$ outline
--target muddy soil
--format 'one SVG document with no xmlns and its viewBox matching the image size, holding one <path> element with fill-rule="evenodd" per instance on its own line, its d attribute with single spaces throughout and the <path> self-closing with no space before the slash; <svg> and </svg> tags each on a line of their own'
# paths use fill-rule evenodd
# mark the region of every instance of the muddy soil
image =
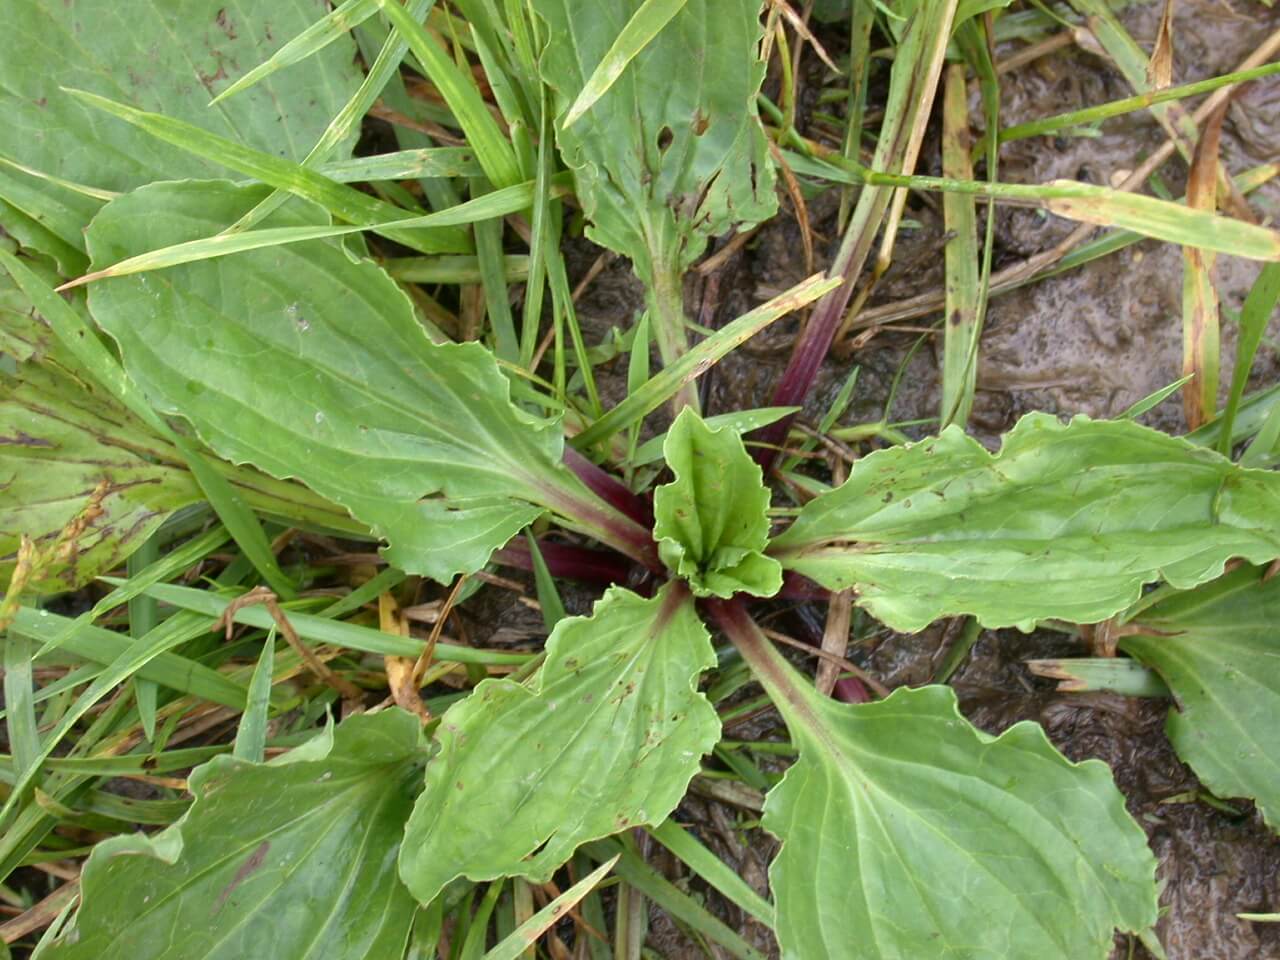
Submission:
<svg viewBox="0 0 1280 960">
<path fill-rule="evenodd" d="M 1194 774 L 1177 759 L 1163 731 L 1168 701 L 1064 694 L 1026 671 L 1025 659 L 1085 654 L 1070 637 L 1004 631 L 984 634 L 952 681 L 969 718 L 993 734 L 1024 718 L 1041 722 L 1058 748 L 1074 760 L 1095 757 L 1108 763 L 1159 859 L 1164 912 L 1157 930 L 1171 960 L 1255 960 L 1280 957 L 1280 926 L 1240 921 L 1237 912 L 1280 912 L 1280 844 L 1248 802 L 1233 802 L 1237 816 L 1201 803 L 1166 802 L 1199 787 Z M 1144 242 L 1070 273 L 994 298 L 982 341 L 973 432 L 991 445 L 1027 410 L 1110 417 L 1180 376 L 1182 252 L 1173 246 Z M 1108 121 L 1099 137 L 1027 139 L 1002 148 L 1001 180 L 1032 183 L 1063 177 L 1103 184 L 1136 166 L 1165 139 L 1155 120 L 1138 113 Z M 1242 0 L 1181 0 L 1175 17 L 1176 84 L 1231 71 L 1280 23 L 1280 11 Z M 764 229 L 712 284 L 696 279 L 687 288 L 689 310 L 703 322 L 724 322 L 806 275 L 795 221 L 784 214 Z M 1012 124 L 1130 95 L 1122 76 L 1099 57 L 1070 45 L 1002 78 L 1003 123 Z M 894 376 L 915 340 L 938 318 L 932 316 L 895 324 L 847 359 L 829 361 L 804 414 L 816 422 L 856 363 L 862 372 L 844 423 L 879 420 Z M 710 413 L 764 405 L 788 357 L 795 322 L 768 330 L 717 366 L 705 395 Z M 1233 173 L 1280 157 L 1280 79 L 1251 84 L 1233 103 L 1223 129 L 1222 158 Z M 871 304 L 901 300 L 942 286 L 942 220 L 933 206 L 912 197 L 907 215 L 921 226 L 901 233 L 893 267 L 879 286 Z M 691 796 L 680 813 L 702 838 L 763 893 L 774 842 L 761 832 L 734 829 L 752 813 Z M 929 682 L 946 646 L 942 624 L 915 636 L 877 636 L 850 654 L 890 686 Z M 592 341 L 642 310 L 642 290 L 625 261 L 615 261 L 589 286 L 579 306 Z M 1014 263 L 1058 243 L 1075 225 L 1027 208 L 997 211 L 996 267 Z M 931 337 L 907 367 L 888 419 L 903 422 L 937 415 L 941 345 Z M 1217 285 L 1225 309 L 1223 379 L 1229 382 L 1236 335 L 1228 317 L 1241 305 L 1258 267 L 1235 258 L 1219 257 Z M 822 266 L 837 245 L 835 192 L 809 203 Z M 654 911 L 650 944 L 666 957 L 703 956 L 660 911 Z M 1138 42 L 1149 50 L 1161 13 L 1157 4 L 1132 6 L 1121 18 Z M 706 890 L 708 904 L 762 949 L 776 950 L 767 932 Z M 1176 396 L 1143 418 L 1151 425 L 1177 434 L 1186 428 Z M 1264 222 L 1280 215 L 1280 186 L 1271 183 L 1250 197 L 1253 209 Z M 1280 359 L 1265 343 L 1255 364 L 1254 387 L 1276 383 Z M 781 610 L 771 609 L 801 636 L 822 610 Z M 598 251 L 583 242 L 572 245 L 571 260 L 581 276 Z M 1181 193 L 1186 166 L 1174 161 L 1163 170 L 1168 189 Z M 924 172 L 939 173 L 935 130 L 922 152 Z M 1118 937 L 1116 957 L 1147 957 L 1144 948 Z M 774 719 L 757 720 L 750 735 L 768 735 Z M 822 80 L 816 62 L 809 75 L 814 87 Z M 606 376 L 602 389 L 622 388 Z M 981 116 L 975 93 L 970 115 Z M 674 880 L 681 868 L 666 862 Z"/>
</svg>

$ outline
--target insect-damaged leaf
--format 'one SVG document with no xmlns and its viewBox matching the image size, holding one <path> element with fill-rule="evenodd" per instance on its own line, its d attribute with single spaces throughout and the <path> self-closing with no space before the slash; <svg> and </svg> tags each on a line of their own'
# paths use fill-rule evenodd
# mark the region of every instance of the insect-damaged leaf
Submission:
<svg viewBox="0 0 1280 960">
<path fill-rule="evenodd" d="M 0 374 L 0 532 L 0 581 L 8 576 L 21 535 L 31 536 L 39 546 L 50 546 L 67 524 L 89 507 L 95 515 L 54 561 L 41 569 L 33 587 L 44 593 L 74 588 L 124 561 L 173 510 L 204 499 L 199 487 L 168 447 L 101 391 L 48 364 L 27 363 L 13 379 Z"/>
<path fill-rule="evenodd" d="M 1267 578 L 1261 568 L 1243 567 L 1212 583 L 1171 597 L 1138 614 L 1134 622 L 1148 630 L 1120 641 L 1124 650 L 1156 670 L 1171 689 L 1177 706 L 1169 713 L 1167 732 L 1178 754 L 1216 795 L 1227 797 L 1245 796 L 1254 799 L 1272 829 L 1280 830 L 1280 761 L 1275 748 L 1276 717 L 1280 716 L 1280 645 L 1276 638 L 1276 625 L 1280 618 L 1280 577 Z"/>
<path fill-rule="evenodd" d="M 683 270 L 700 254 L 709 238 L 736 226 L 766 220 L 776 209 L 772 170 L 754 102 L 765 72 L 757 50 L 761 32 L 757 0 L 690 0 L 628 64 L 622 74 L 596 102 L 568 128 L 557 122 L 556 137 L 566 162 L 575 173 L 577 194 L 594 226 L 590 232 L 597 241 L 632 258 L 638 274 L 647 279 L 654 263 L 669 260 Z M 580 0 L 535 0 L 534 9 L 548 24 L 549 40 L 539 64 L 545 81 L 554 89 L 557 113 L 562 117 L 641 3 L 637 0 L 601 5 Z"/>
<path fill-rule="evenodd" d="M 549 39 L 539 64 L 544 80 L 555 90 L 556 137 L 566 164 L 574 171 L 577 194 L 592 225 L 588 234 L 597 242 L 631 258 L 635 271 L 647 282 L 682 271 L 701 254 L 709 237 L 768 218 L 776 209 L 772 170 L 755 103 L 765 71 L 757 50 L 761 33 L 758 0 L 690 0 L 634 57 L 604 94 L 567 128 L 561 120 L 642 2 L 634 0 L 600 4 L 586 0 L 534 0 L 533 7 L 546 23 Z"/>
<path fill-rule="evenodd" d="M 254 147 L 301 161 L 360 83 L 353 42 L 347 37 L 233 100 L 210 108 L 210 98 L 318 18 L 321 12 L 313 0 L 241 0 L 233 5 L 211 0 L 173 0 L 141 6 L 105 0 L 24 0 L 4 5 L 4 30 L 0 32 L 0 129 L 7 131 L 0 154 L 43 173 L 108 191 L 125 191 L 162 178 L 223 176 L 226 170 L 154 139 L 75 100 L 60 88 L 76 87 L 182 119 Z M 0 196 L 74 248 L 83 249 L 82 229 L 102 201 L 0 164 Z M 348 153 L 352 137 L 338 155 Z"/>
<path fill-rule="evenodd" d="M 436 734 L 439 750 L 427 767 L 426 786 L 409 821 L 400 858 L 400 876 L 420 901 L 429 902 L 450 880 L 462 876 L 476 881 L 516 875 L 542 882 L 583 843 L 636 825 L 660 823 L 680 800 L 702 757 L 719 739 L 719 723 L 713 708 L 697 688 L 699 674 L 716 663 L 709 637 L 684 586 L 672 582 L 649 600 L 615 586 L 598 602 L 591 616 L 561 620 L 548 640 L 546 661 L 528 687 L 509 680 L 488 679 L 446 713 Z"/>
<path fill-rule="evenodd" d="M 692 409 L 683 409 L 664 441 L 664 454 L 676 480 L 654 491 L 655 523 L 654 534 L 659 543 L 659 555 L 673 573 L 687 580 L 695 595 L 726 597 L 740 591 L 767 597 L 781 589 L 781 568 L 777 561 L 763 555 L 769 532 L 768 510 L 770 495 L 762 481 L 761 468 L 751 460 L 739 435 L 730 429 L 711 430 Z"/>
<path fill-rule="evenodd" d="M 1280 511 L 1280 475 L 1241 468 L 1215 453 L 1130 422 L 1096 422 L 1079 416 L 1066 425 L 1046 414 L 1029 414 L 1008 434 L 999 452 L 992 455 L 954 426 L 935 438 L 874 453 L 855 464 L 845 485 L 806 504 L 792 527 L 773 541 L 770 552 L 784 564 L 832 589 L 856 588 L 866 609 L 896 630 L 917 630 L 943 615 L 973 614 L 987 627 L 1017 625 L 1028 629 L 1038 619 L 1057 618 L 1079 623 L 1102 621 L 1136 600 L 1144 584 L 1161 579 L 1186 589 L 1219 575 L 1230 557 L 1261 563 L 1280 555 L 1275 519 Z"/>
<path fill-rule="evenodd" d="M 157 836 L 119 836 L 97 845 L 82 875 L 83 903 L 71 926 L 44 955 L 53 960 L 127 957 L 131 960 L 203 960 L 207 958 L 278 957 L 338 960 L 400 955 L 416 906 L 391 869 L 418 783 L 424 754 L 417 719 L 395 707 L 378 714 L 354 717 L 279 761 L 258 765 L 223 755 L 193 772 L 189 784 L 196 801 L 182 819 Z"/>
<path fill-rule="evenodd" d="M 96 320 L 119 342 L 125 368 L 160 410 L 183 415 L 216 453 L 237 462 L 249 462 L 277 477 L 296 477 L 391 541 L 385 554 L 399 568 L 443 579 L 482 566 L 490 554 L 548 506 L 559 506 L 586 492 L 560 464 L 563 441 L 558 425 L 534 419 L 511 405 L 508 385 L 490 354 L 479 344 L 433 344 L 417 321 L 408 299 L 382 270 L 370 262 L 355 262 L 336 244 L 312 240 L 98 283 L 90 287 L 90 308 Z M 89 229 L 89 249 L 98 264 L 112 263 L 148 248 L 216 234 L 266 196 L 267 190 L 212 181 L 159 184 L 131 193 L 107 205 Z M 270 224 L 290 226 L 318 222 L 319 209 L 297 200 L 275 214 Z"/>
<path fill-rule="evenodd" d="M 777 909 L 776 933 L 786 958 L 844 957 L 877 960 L 954 956 L 1031 960 L 1049 957 L 1100 960 L 1110 955 L 1114 928 L 1142 932 L 1156 920 L 1155 860 L 1103 762 L 1071 763 L 1055 750 L 1037 724 L 1020 722 L 996 738 L 980 732 L 961 716 L 950 687 L 900 688 L 883 701 L 854 706 L 824 698 L 787 663 L 749 621 L 739 621 L 730 633 L 784 717 L 800 757 L 767 797 L 763 823 L 783 844 L 769 871 Z"/>
<path fill-rule="evenodd" d="M 90 507 L 83 530 L 43 567 L 29 586 L 42 593 L 74 588 L 125 560 L 174 509 L 202 499 L 200 490 L 169 448 L 81 372 L 54 342 L 53 335 L 6 272 L 0 271 L 0 583 L 8 579 L 21 536 L 31 536 L 39 548 L 47 548 L 73 519 Z"/>
</svg>

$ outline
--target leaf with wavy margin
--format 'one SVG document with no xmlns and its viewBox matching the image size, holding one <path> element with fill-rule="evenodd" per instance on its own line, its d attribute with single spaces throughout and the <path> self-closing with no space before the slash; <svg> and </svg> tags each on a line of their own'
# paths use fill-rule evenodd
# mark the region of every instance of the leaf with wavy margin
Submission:
<svg viewBox="0 0 1280 960">
<path fill-rule="evenodd" d="M 675 480 L 654 490 L 655 529 L 660 556 L 673 573 L 686 579 L 696 596 L 728 597 L 739 591 L 766 597 L 777 593 L 783 582 L 779 562 L 762 554 L 768 540 L 770 494 L 763 483 L 761 469 L 747 453 L 741 437 L 729 428 L 711 429 L 691 408 L 685 408 L 679 414 L 664 440 L 664 453 Z"/>
<path fill-rule="evenodd" d="M 735 602 L 713 601 L 718 618 L 782 714 L 800 757 L 766 799 L 763 825 L 783 842 L 769 872 L 777 909 L 776 931 L 785 958 L 841 957 L 862 960 L 906 960 L 947 956 L 1007 960 L 1041 960 L 1046 957 L 1102 960 L 1111 954 L 1114 927 L 1140 933 L 1156 920 L 1155 861 L 1140 827 L 1132 820 L 1105 764 L 1095 760 L 1072 764 L 1054 749 L 1038 725 L 1022 721 L 995 738 L 976 729 L 962 717 L 950 687 L 900 688 L 883 701 L 859 705 L 840 704 L 821 695 L 786 662 Z"/>
<path fill-rule="evenodd" d="M 1218 576 L 1232 557 L 1263 563 L 1280 555 L 1280 475 L 1245 469 L 1211 451 L 1127 421 L 1094 421 L 1080 416 L 1065 424 L 1043 413 L 1023 417 L 994 455 L 953 425 L 937 437 L 874 453 L 856 463 L 844 485 L 807 503 L 792 526 L 773 541 L 769 552 L 784 565 L 834 590 L 854 588 L 869 612 L 895 629 L 914 632 L 941 616 L 973 614 L 987 627 L 1018 626 L 1028 630 L 1037 620 L 1055 618 L 1083 624 L 1105 620 L 1138 599 L 1144 585 L 1161 579 L 1185 589 Z"/>
<path fill-rule="evenodd" d="M 384 554 L 396 567 L 442 580 L 480 568 L 492 552 L 549 507 L 602 537 L 630 527 L 561 465 L 563 438 L 558 424 L 527 415 L 510 403 L 508 382 L 487 350 L 477 343 L 435 344 L 418 322 L 408 298 L 376 264 L 353 260 L 335 243 L 311 240 L 139 275 L 108 279 L 90 286 L 89 305 L 94 318 L 119 343 L 125 368 L 159 410 L 185 417 L 214 452 L 237 463 L 251 463 L 275 477 L 294 477 L 346 509 L 390 542 Z M 110 264 L 146 249 L 214 234 L 263 200 L 268 190 L 214 181 L 155 184 L 115 200 L 92 222 L 87 239 L 96 264 Z M 296 200 L 272 216 L 269 225 L 312 225 L 323 218 L 318 208 Z M 636 528 L 631 546 L 639 553 L 649 534 Z"/>
<path fill-rule="evenodd" d="M 394 876 L 393 867 L 425 754 L 417 719 L 395 707 L 377 714 L 356 716 L 275 762 L 257 764 L 222 755 L 193 772 L 189 782 L 196 801 L 182 819 L 156 836 L 124 835 L 99 843 L 82 874 L 82 904 L 70 928 L 43 954 L 50 960 L 90 960 L 127 956 L 131 960 L 227 960 L 246 957 L 279 957 L 294 960 L 350 960 L 401 955 L 417 905 Z"/>
<path fill-rule="evenodd" d="M 426 786 L 409 821 L 400 858 L 400 876 L 421 902 L 429 902 L 453 878 L 486 880 L 515 875 L 544 883 L 580 844 L 635 826 L 660 824 L 681 799 L 701 760 L 719 739 L 720 725 L 714 709 L 697 688 L 699 675 L 716 663 L 709 636 L 683 584 L 670 583 L 650 600 L 615 586 L 597 603 L 591 616 L 562 619 L 547 642 L 547 660 L 529 685 L 489 678 L 445 714 L 435 737 L 439 748 L 426 769 Z"/>
<path fill-rule="evenodd" d="M 1253 798 L 1270 827 L 1280 832 L 1280 756 L 1276 749 L 1276 726 L 1280 713 L 1280 647 L 1275 628 L 1280 619 L 1280 577 L 1266 578 L 1263 568 L 1243 567 L 1212 583 L 1162 601 L 1138 614 L 1134 623 L 1143 633 L 1121 639 L 1121 648 L 1158 672 L 1172 692 L 1177 707 L 1170 711 L 1166 728 L 1177 753 L 1216 795 Z"/>
<path fill-rule="evenodd" d="M 557 145 L 566 164 L 575 174 L 575 191 L 591 224 L 587 234 L 596 242 L 630 258 L 635 271 L 648 286 L 657 342 L 666 364 L 685 350 L 680 277 L 705 248 L 709 238 L 768 219 L 777 210 L 773 170 L 755 103 L 766 70 L 758 51 L 762 31 L 759 0 L 688 0 L 629 61 L 605 92 L 569 126 L 563 120 L 644 1 L 620 0 L 603 4 L 585 0 L 533 0 L 532 7 L 545 23 L 549 39 L 538 64 L 543 78 L 554 94 Z"/>
</svg>

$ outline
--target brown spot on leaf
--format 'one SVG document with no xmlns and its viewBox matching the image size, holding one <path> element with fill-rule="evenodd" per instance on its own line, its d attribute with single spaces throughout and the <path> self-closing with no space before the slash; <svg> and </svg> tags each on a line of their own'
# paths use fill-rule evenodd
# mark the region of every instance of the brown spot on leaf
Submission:
<svg viewBox="0 0 1280 960">
<path fill-rule="evenodd" d="M 225 7 L 218 11 L 215 19 L 217 24 L 223 31 L 229 39 L 234 40 L 237 38 L 238 34 L 227 15 Z"/>
<path fill-rule="evenodd" d="M 199 73 L 199 78 L 202 83 L 210 93 L 215 93 L 214 88 L 214 84 L 220 80 L 226 79 L 227 75 L 225 68 L 220 64 L 216 73 L 210 75 L 203 72 Z"/>
<path fill-rule="evenodd" d="M 34 437 L 22 430 L 17 430 L 14 435 L 10 436 L 0 435 L 0 445 L 13 445 L 29 447 L 40 447 L 53 448 L 55 444 L 47 440 Z"/>
<path fill-rule="evenodd" d="M 224 888 L 219 897 L 214 910 L 215 914 L 220 910 L 235 889 L 262 866 L 271 843 L 264 840 L 250 855 L 240 867 L 230 883 Z"/>
</svg>

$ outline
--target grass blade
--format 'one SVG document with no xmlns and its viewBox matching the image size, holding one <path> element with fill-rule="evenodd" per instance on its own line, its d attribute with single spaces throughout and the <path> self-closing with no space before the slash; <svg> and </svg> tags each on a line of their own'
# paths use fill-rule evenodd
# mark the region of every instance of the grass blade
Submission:
<svg viewBox="0 0 1280 960">
<path fill-rule="evenodd" d="M 37 652 L 36 659 L 41 658 L 68 643 L 75 633 L 122 604 L 129 604 L 132 611 L 135 600 L 145 597 L 144 590 L 153 584 L 174 578 L 223 545 L 229 538 L 227 531 L 221 525 L 185 543 L 162 558 L 157 559 L 134 572 L 131 568 L 129 577 L 99 601 L 90 609 L 69 622 L 67 627 Z"/>
<path fill-rule="evenodd" d="M 976 350 L 978 334 L 979 277 L 976 202 L 974 197 L 950 193 L 943 196 L 944 224 L 949 238 L 944 247 L 946 279 L 945 288 L 943 382 L 940 429 L 954 422 L 964 427 L 972 407 L 976 382 Z M 943 175 L 950 178 L 969 180 L 973 178 L 965 69 L 962 64 L 951 64 L 944 74 L 942 157 Z"/>
<path fill-rule="evenodd" d="M 139 668 L 137 674 L 173 690 L 226 706 L 241 709 L 246 701 L 245 689 L 220 673 L 187 658 L 171 653 L 162 653 Z M 86 626 L 72 634 L 61 646 L 70 655 L 96 664 L 109 665 L 130 648 L 130 639 L 116 632 L 95 626 Z M 67 618 L 25 606 L 20 608 L 11 628 L 43 644 L 52 641 L 72 622 Z M 195 635 L 209 631 L 211 621 L 203 618 Z"/>
<path fill-rule="evenodd" d="M 491 950 L 484 954 L 483 960 L 516 960 L 541 937 L 543 933 L 557 922 L 593 889 L 613 867 L 619 858 L 620 854 L 606 861 L 599 867 L 553 900 L 518 927 Z"/>
<path fill-rule="evenodd" d="M 401 150 L 369 157 L 356 157 L 319 164 L 314 170 L 339 183 L 428 178 L 475 177 L 483 172 L 474 158 L 474 152 L 464 147 L 433 147 Z"/>
<path fill-rule="evenodd" d="M 398 70 L 407 48 L 396 36 L 387 36 L 360 86 L 333 118 L 302 162 L 303 167 L 316 167 L 357 130 L 363 119 Z M 235 233 L 244 230 L 263 219 L 280 206 L 288 194 L 278 189 L 274 193 L 248 212 L 230 230 Z M 409 0 L 409 10 L 412 16 L 422 18 L 434 0 Z M 371 6 L 370 11 L 376 11 L 377 6 Z M 460 240 L 466 242 L 465 235 Z"/>
<path fill-rule="evenodd" d="M 264 758 L 273 674 L 276 634 L 274 623 L 267 636 L 250 682 L 247 703 L 238 725 L 232 753 L 235 757 L 254 763 L 261 763 Z"/>
<path fill-rule="evenodd" d="M 550 635 L 557 623 L 564 619 L 566 612 L 554 579 L 538 546 L 536 538 L 527 530 L 526 535 L 535 581 L 536 594 L 541 608 L 544 627 Z"/>
<path fill-rule="evenodd" d="M 589 448 L 639 420 L 662 404 L 685 384 L 693 381 L 729 352 L 781 317 L 812 302 L 840 284 L 839 278 L 825 278 L 820 275 L 814 275 L 762 305 L 734 320 L 680 357 L 619 403 L 571 441 L 578 450 Z"/>
<path fill-rule="evenodd" d="M 1185 385 L 1192 377 L 1186 376 L 1168 384 L 1136 402 L 1124 411 L 1114 418 L 1135 420 L 1158 405 Z"/>
<path fill-rule="evenodd" d="M 1213 278 L 1214 255 L 1193 246 L 1183 246 L 1183 374 L 1195 377 L 1183 387 L 1183 405 L 1189 429 L 1195 429 L 1215 417 L 1219 382 L 1220 343 L 1219 299 Z M 1216 179 L 1221 128 L 1226 106 L 1225 102 L 1208 120 L 1195 152 L 1188 179 L 1187 207 L 1212 214 L 1216 208 Z"/>
<path fill-rule="evenodd" d="M 619 78 L 629 62 L 656 36 L 685 5 L 688 0 L 645 0 L 618 35 L 604 57 L 593 71 L 563 120 L 562 127 L 568 128 L 591 107 Z"/>
<path fill-rule="evenodd" d="M 34 767 L 40 752 L 40 739 L 36 720 L 32 665 L 32 645 L 29 639 L 19 633 L 9 631 L 5 640 L 3 688 L 6 712 L 6 729 L 15 770 L 26 770 Z"/>
<path fill-rule="evenodd" d="M 425 647 L 425 641 L 392 635 L 379 630 L 286 609 L 289 622 L 301 638 L 316 643 L 326 643 L 368 653 L 416 658 Z M 165 603 L 215 619 L 220 618 L 234 598 L 216 595 L 208 591 L 168 584 L 157 584 L 147 589 L 148 594 Z M 530 659 L 531 654 L 486 650 L 442 642 L 436 644 L 434 657 L 436 661 L 493 665 L 522 665 Z M 259 605 L 240 608 L 234 615 L 235 622 L 270 630 L 274 622 L 269 611 Z M 119 582 L 112 578 L 103 578 L 109 582 Z"/>
<path fill-rule="evenodd" d="M 307 167 L 237 143 L 180 120 L 141 110 L 84 91 L 68 90 L 76 98 L 135 126 L 160 140 L 260 180 L 269 185 L 315 202 L 341 220 L 366 227 L 423 253 L 469 252 L 470 244 L 464 233 L 456 227 L 434 226 L 429 229 L 405 229 L 396 227 L 396 220 L 413 220 L 412 214 L 324 176 Z"/>
<path fill-rule="evenodd" d="M 687 866 L 738 907 L 772 930 L 774 921 L 774 907 L 754 890 L 732 869 L 693 837 L 691 833 L 669 818 L 656 828 L 649 828 L 648 832 Z"/>
<path fill-rule="evenodd" d="M 623 851 L 614 868 L 618 876 L 681 922 L 722 946 L 732 955 L 743 960 L 764 960 L 764 956 L 687 894 L 668 881 L 642 858 L 615 840 L 601 840 L 583 846 L 586 854 L 601 863 Z"/>
<path fill-rule="evenodd" d="M 149 742 L 154 742 L 158 688 L 152 681 L 134 676 L 133 683 L 135 700 L 144 734 Z M 129 627 L 130 635 L 136 639 L 143 637 L 160 622 L 157 605 L 153 599 L 143 596 L 135 596 L 128 601 Z M 141 574 L 160 559 L 158 539 L 153 534 L 141 548 L 127 559 L 127 573 L 131 583 Z"/>
<path fill-rule="evenodd" d="M 239 234 L 223 234 L 177 244 L 128 258 L 107 268 L 84 275 L 60 287 L 60 291 L 108 277 L 124 276 L 283 244 L 345 236 L 368 229 L 377 232 L 386 227 L 460 225 L 517 212 L 528 206 L 534 195 L 534 181 L 501 189 L 448 209 L 402 221 L 346 227 L 310 226 L 267 228 Z M 566 192 L 565 181 L 561 180 L 553 188 L 559 193 Z"/>
<path fill-rule="evenodd" d="M 1240 333 L 1228 402 L 1222 417 L 1218 448 L 1224 456 L 1230 456 L 1234 424 L 1258 348 L 1280 295 L 1280 264 L 1269 264 L 1264 267 L 1251 288 L 1240 314 Z"/>
<path fill-rule="evenodd" d="M 201 622 L 189 627 L 175 618 L 163 623 L 144 637 L 126 646 L 79 696 L 49 733 L 31 763 L 17 771 L 12 790 L 0 812 L 0 823 L 8 823 L 11 815 L 25 799 L 27 791 L 35 782 L 41 765 L 81 718 L 118 685 L 134 675 L 151 660 L 207 631 L 207 626 Z"/>
<path fill-rule="evenodd" d="M 347 0 L 342 4 L 289 41 L 267 59 L 234 82 L 210 101 L 211 106 L 254 85 L 279 70 L 296 63 L 317 52 L 375 13 L 378 8 L 377 0 Z"/>
<path fill-rule="evenodd" d="M 1065 128 L 1096 123 L 1155 105 L 1188 98 L 1213 91 L 1223 87 L 1242 83 L 1280 73 L 1280 60 L 1263 66 L 1145 93 L 1074 111 L 1010 126 L 998 132 L 1000 144 L 1031 137 L 1048 135 Z"/>
<path fill-rule="evenodd" d="M 511 186 L 523 180 L 514 150 L 488 109 L 472 75 L 457 65 L 434 38 L 395 0 L 377 0 L 395 29 L 407 43 L 459 123 L 470 146 L 492 184 L 499 188 Z"/>
<path fill-rule="evenodd" d="M 255 513 L 223 474 L 216 470 L 208 457 L 185 438 L 174 435 L 175 444 L 183 455 L 192 473 L 219 519 L 257 571 L 276 593 L 284 599 L 291 599 L 297 595 L 296 587 L 280 568 L 265 532 Z"/>
<path fill-rule="evenodd" d="M 1080 222 L 1125 229 L 1142 236 L 1256 260 L 1280 261 L 1280 232 L 1232 218 L 1189 208 L 1179 203 L 1075 181 L 1057 180 L 1038 185 L 953 180 L 941 177 L 896 175 L 853 166 L 834 153 L 818 160 L 793 152 L 783 153 L 795 171 L 842 182 L 904 187 L 941 192 L 952 191 L 1041 206 L 1050 212 Z"/>
</svg>

